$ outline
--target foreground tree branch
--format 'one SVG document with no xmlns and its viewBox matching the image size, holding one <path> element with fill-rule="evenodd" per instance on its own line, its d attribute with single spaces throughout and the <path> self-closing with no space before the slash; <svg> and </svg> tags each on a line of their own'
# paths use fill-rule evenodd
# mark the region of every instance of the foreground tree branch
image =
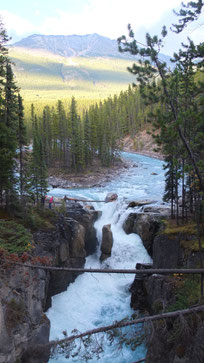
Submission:
<svg viewBox="0 0 204 363">
<path fill-rule="evenodd" d="M 125 321 L 117 322 L 113 324 L 90 330 L 83 333 L 75 334 L 69 336 L 64 338 L 65 339 L 51 341 L 47 344 L 46 345 L 38 346 L 39 349 L 43 349 L 46 347 L 44 346 L 51 348 L 57 347 L 59 345 L 73 341 L 77 339 L 82 338 L 93 335 L 94 334 L 100 333 L 104 333 L 114 329 L 121 328 L 138 324 L 151 322 L 154 321 L 162 319 L 175 318 L 179 316 L 187 315 L 192 314 L 198 313 L 204 311 L 204 305 L 202 305 L 195 307 L 181 310 L 177 310 L 177 311 L 159 314 L 158 315 L 148 316 L 140 318 L 130 321 Z"/>
</svg>

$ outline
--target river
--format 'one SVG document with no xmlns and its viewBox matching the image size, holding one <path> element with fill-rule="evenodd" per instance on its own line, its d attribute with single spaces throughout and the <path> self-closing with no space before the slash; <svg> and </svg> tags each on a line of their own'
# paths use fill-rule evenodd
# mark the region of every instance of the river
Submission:
<svg viewBox="0 0 204 363">
<path fill-rule="evenodd" d="M 122 225 L 127 215 L 136 210 L 131 208 L 126 209 L 128 201 L 148 199 L 155 200 L 155 204 L 161 202 L 164 189 L 164 177 L 163 162 L 157 159 L 147 157 L 136 154 L 123 153 L 123 157 L 133 162 L 133 166 L 121 175 L 113 180 L 104 187 L 91 188 L 87 189 L 71 189 L 67 190 L 58 188 L 50 190 L 50 194 L 57 197 L 70 196 L 98 200 L 103 200 L 109 192 L 116 192 L 119 197 L 117 201 L 105 204 L 95 202 L 93 204 L 96 210 L 101 210 L 102 214 L 95 224 L 99 242 L 101 239 L 102 229 L 103 225 L 111 223 L 111 227 L 113 234 L 113 247 L 111 257 L 101 264 L 99 260 L 100 254 L 100 249 L 93 255 L 87 257 L 85 267 L 100 268 L 108 267 L 111 268 L 124 268 L 128 269 L 135 268 L 136 262 L 147 263 L 151 262 L 151 259 L 144 247 L 140 238 L 135 234 L 126 235 L 122 228 Z M 74 328 L 82 332 L 98 327 L 103 326 L 132 316 L 133 311 L 130 307 L 130 294 L 128 289 L 134 278 L 132 275 L 96 274 L 85 273 L 77 277 L 74 283 L 70 284 L 67 291 L 54 296 L 52 299 L 52 307 L 48 310 L 47 315 L 51 322 L 51 340 L 64 337 L 62 333 L 65 330 L 69 336 Z M 105 338 L 103 350 L 98 361 L 95 356 L 87 362 L 116 363 L 131 363 L 144 357 L 145 355 L 145 347 L 139 347 L 133 351 L 128 346 L 118 350 L 116 337 L 115 343 L 110 346 Z M 51 358 L 48 363 L 75 363 L 82 363 L 86 361 L 84 357 L 78 356 L 66 358 L 61 355 L 57 359 Z"/>
</svg>

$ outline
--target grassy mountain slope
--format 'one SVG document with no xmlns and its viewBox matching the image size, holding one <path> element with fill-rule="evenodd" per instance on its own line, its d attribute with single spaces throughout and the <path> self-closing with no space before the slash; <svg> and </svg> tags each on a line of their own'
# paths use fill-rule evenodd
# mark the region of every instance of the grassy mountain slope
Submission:
<svg viewBox="0 0 204 363">
<path fill-rule="evenodd" d="M 39 105 L 47 103 L 51 104 L 55 103 L 58 99 L 70 99 L 73 95 L 78 99 L 90 100 L 102 99 L 126 89 L 134 79 L 127 71 L 127 67 L 133 63 L 129 60 L 110 58 L 95 57 L 90 58 L 86 57 L 63 57 L 46 51 L 29 49 L 23 48 L 13 47 L 9 49 L 9 54 L 12 60 L 15 64 L 13 68 L 17 83 L 21 90 L 22 95 L 26 103 L 34 102 Z"/>
<path fill-rule="evenodd" d="M 134 77 L 127 71 L 127 67 L 132 65 L 136 58 L 127 53 L 121 54 L 118 50 L 117 41 L 95 34 L 84 35 L 86 36 L 73 35 L 69 36 L 37 35 L 32 35 L 10 46 L 9 50 L 9 54 L 15 65 L 13 67 L 16 78 L 17 84 L 20 87 L 26 109 L 30 107 L 32 101 L 40 110 L 46 104 L 52 105 L 56 103 L 58 99 L 65 100 L 69 100 L 73 96 L 80 100 L 81 106 L 87 106 L 94 101 L 106 98 L 110 95 L 117 94 L 122 90 L 126 90 L 129 84 L 134 82 Z M 164 56 L 166 61 L 168 57 Z"/>
</svg>

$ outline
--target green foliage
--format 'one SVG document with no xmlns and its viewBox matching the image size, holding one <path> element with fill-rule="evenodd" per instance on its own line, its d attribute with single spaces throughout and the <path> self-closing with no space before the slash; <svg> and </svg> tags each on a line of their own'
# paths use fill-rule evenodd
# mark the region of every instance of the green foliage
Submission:
<svg viewBox="0 0 204 363">
<path fill-rule="evenodd" d="M 129 26 L 129 39 L 123 36 L 118 39 L 120 52 L 129 52 L 134 55 L 145 58 L 127 69 L 135 76 L 136 80 L 140 85 L 141 96 L 149 107 L 149 117 L 153 123 L 155 130 L 159 131 L 155 136 L 155 140 L 165 156 L 166 166 L 166 184 L 164 200 L 171 203 L 171 215 L 178 220 L 179 214 L 179 205 L 182 200 L 182 207 L 181 214 L 183 219 L 189 214 L 201 210 L 200 206 L 204 193 L 204 154 L 203 139 L 204 135 L 203 128 L 203 75 L 203 60 L 204 50 L 203 43 L 196 45 L 189 39 L 187 44 L 182 44 L 182 48 L 178 53 L 174 53 L 172 61 L 175 65 L 174 71 L 169 72 L 165 63 L 160 60 L 160 49 L 162 48 L 167 32 L 165 26 L 162 30 L 160 37 L 146 34 L 146 44 L 142 47 L 138 44 L 130 25 Z M 203 5 L 202 1 L 198 0 L 197 2 L 190 2 L 186 5 L 184 5 L 179 13 L 180 21 L 178 26 L 175 26 L 177 32 L 181 31 L 188 22 L 196 19 L 200 13 Z M 199 72 L 200 83 L 198 79 L 196 72 Z"/>
<path fill-rule="evenodd" d="M 8 39 L 0 19 L 0 163 L 1 167 L 0 174 L 0 202 L 12 215 L 19 209 L 20 205 L 19 201 L 21 200 L 21 208 L 22 204 L 23 196 L 28 192 L 29 188 L 26 177 L 26 166 L 24 158 L 24 147 L 26 143 L 26 136 L 24 122 L 24 110 L 21 96 L 15 82 L 11 64 L 7 54 L 7 50 L 4 45 Z M 17 157 L 19 161 L 19 170 L 18 170 Z"/>
<path fill-rule="evenodd" d="M 194 222 L 190 222 L 177 226 L 175 223 L 175 221 L 170 220 L 166 221 L 165 222 L 165 227 L 164 231 L 161 232 L 169 235 L 184 234 L 190 235 L 194 235 L 197 233 L 196 229 L 196 225 Z"/>
<path fill-rule="evenodd" d="M 16 93 L 17 89 L 14 81 L 14 77 L 4 44 L 7 40 L 6 34 L 4 30 L 0 19 L 0 31 L 1 35 L 0 40 L 0 74 L 1 78 L 0 83 L 0 148 L 0 163 L 1 167 L 0 176 L 0 202 L 3 198 L 3 194 L 5 194 L 5 203 L 7 208 L 8 208 L 11 197 L 14 193 L 16 184 L 16 179 L 14 175 L 15 169 L 15 162 L 14 158 L 16 153 L 17 143 L 17 139 L 16 135 L 17 129 L 17 97 Z"/>
<path fill-rule="evenodd" d="M 0 220 L 0 247 L 4 249 L 10 253 L 22 253 L 26 251 L 29 251 L 32 247 L 32 237 L 31 233 L 20 224 L 19 224 L 14 221 L 4 220 Z"/>
<path fill-rule="evenodd" d="M 23 215 L 23 222 L 22 222 L 25 227 L 30 229 L 33 232 L 37 230 L 50 230 L 54 228 L 55 226 L 56 218 L 56 214 L 54 210 L 51 210 L 46 208 L 42 209 L 40 205 L 34 207 L 30 207 Z"/>
<path fill-rule="evenodd" d="M 179 22 L 179 24 L 173 24 L 173 28 L 176 33 L 180 33 L 188 23 L 198 19 L 198 17 L 201 13 L 203 5 L 204 5 L 202 0 L 199 0 L 195 1 L 191 1 L 186 4 L 182 3 L 182 7 L 179 12 L 176 12 L 174 13 L 180 17 Z"/>
<path fill-rule="evenodd" d="M 129 60 L 125 60 L 114 58 L 96 58 L 77 57 L 67 58 L 48 53 L 44 53 L 39 51 L 27 50 L 20 48 L 9 48 L 9 54 L 15 65 L 14 72 L 23 97 L 25 101 L 25 106 L 26 120 L 29 116 L 30 104 L 34 103 L 37 114 L 42 113 L 44 106 L 48 104 L 51 107 L 56 105 L 56 99 L 62 100 L 69 106 L 72 96 L 77 98 L 81 113 L 83 108 L 88 106 L 96 100 L 102 99 L 126 89 L 128 85 L 134 80 L 126 71 L 127 67 L 131 64 Z"/>
<path fill-rule="evenodd" d="M 180 277 L 175 276 L 175 288 L 174 293 L 176 297 L 176 302 L 168 307 L 167 310 L 169 312 L 178 310 L 185 309 L 196 304 L 200 301 L 200 277 L 199 275 L 187 276 L 189 275 Z"/>
<path fill-rule="evenodd" d="M 143 109 L 143 103 L 140 98 L 138 89 L 129 88 L 126 92 L 121 92 L 119 96 L 110 97 L 104 101 L 91 106 L 80 117 L 75 99 L 73 96 L 67 113 L 64 103 L 59 100 L 56 108 L 51 108 L 47 105 L 44 109 L 42 114 L 37 117 L 35 113 L 35 109 L 33 105 L 31 107 L 31 116 L 33 147 L 33 156 L 37 159 L 35 165 L 40 166 L 44 159 L 44 169 L 53 167 L 67 171 L 83 172 L 92 165 L 94 158 L 98 158 L 102 166 L 110 166 L 113 161 L 117 156 L 120 150 L 119 139 L 128 134 L 133 134 L 143 126 L 146 113 Z M 41 152 L 36 152 L 39 143 Z M 34 174 L 36 179 L 37 169 Z M 35 178 L 32 184 L 35 185 Z"/>
</svg>

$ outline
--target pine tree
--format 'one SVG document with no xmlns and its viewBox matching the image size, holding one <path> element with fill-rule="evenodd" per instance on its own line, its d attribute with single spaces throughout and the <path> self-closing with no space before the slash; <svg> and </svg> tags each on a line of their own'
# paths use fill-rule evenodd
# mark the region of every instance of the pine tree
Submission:
<svg viewBox="0 0 204 363">
<path fill-rule="evenodd" d="M 85 165 L 86 167 L 91 164 L 91 133 L 89 117 L 87 110 L 84 114 L 84 153 Z"/>
<path fill-rule="evenodd" d="M 18 92 L 18 108 L 17 112 L 18 120 L 18 128 L 17 133 L 18 139 L 19 159 L 19 178 L 20 194 L 21 198 L 22 198 L 25 188 L 26 181 L 25 174 L 25 170 L 24 155 L 27 151 L 23 148 L 26 144 L 26 131 L 24 123 L 24 109 L 23 105 L 22 98 Z"/>
<path fill-rule="evenodd" d="M 16 96 L 17 89 L 14 80 L 12 69 L 8 59 L 6 61 L 2 67 L 2 71 L 4 68 L 4 79 L 2 82 L 3 86 L 2 99 L 1 117 L 0 144 L 1 174 L 0 179 L 0 188 L 1 200 L 3 196 L 3 191 L 5 194 L 5 200 L 7 210 L 16 197 L 16 187 L 17 179 L 15 175 L 16 167 L 15 158 L 17 146 L 17 94 Z"/>
<path fill-rule="evenodd" d="M 72 97 L 69 114 L 69 119 L 71 131 L 70 140 L 70 148 L 71 164 L 71 168 L 77 171 L 78 167 L 78 163 L 77 162 L 79 155 L 77 155 L 78 137 L 78 132 L 79 128 L 78 126 L 79 120 L 76 107 L 76 101 L 74 97 Z"/>
<path fill-rule="evenodd" d="M 163 39 L 167 36 L 167 31 L 164 26 L 160 37 L 156 36 L 152 37 L 148 34 L 146 36 L 146 47 L 141 48 L 134 38 L 134 34 L 129 24 L 129 37 L 133 40 L 129 42 L 124 35 L 118 39 L 120 51 L 142 56 L 145 60 L 139 64 L 135 64 L 128 70 L 135 75 L 138 82 L 140 83 L 141 95 L 149 104 L 153 103 L 155 105 L 151 113 L 151 117 L 155 119 L 155 126 L 160 130 L 160 134 L 157 138 L 162 146 L 162 149 L 166 156 L 170 168 L 167 174 L 167 179 L 166 192 L 169 197 L 173 195 L 176 205 L 178 215 L 178 199 L 179 201 L 178 188 L 179 180 L 182 179 L 182 197 L 184 205 L 186 194 L 186 172 L 194 170 L 195 178 L 198 189 L 198 200 L 204 193 L 204 166 L 201 156 L 203 153 L 203 144 L 200 143 L 198 128 L 201 110 L 198 106 L 200 98 L 199 93 L 201 90 L 200 85 L 195 80 L 195 71 L 204 65 L 203 59 L 204 51 L 203 43 L 197 46 L 191 41 L 180 50 L 178 54 L 174 54 L 175 70 L 169 74 L 165 63 L 161 62 L 159 58 L 159 52 L 163 43 Z M 201 1 L 187 3 L 189 4 L 178 14 L 183 17 L 182 28 L 176 27 L 177 31 L 182 30 L 187 23 L 197 17 L 203 5 Z M 174 185 L 175 193 L 171 193 L 172 185 L 171 179 L 174 174 Z M 155 80 L 158 75 L 160 76 L 160 81 L 156 83 Z M 165 136 L 171 135 L 169 139 Z M 171 148 L 172 143 L 175 147 Z M 184 208 L 182 214 L 184 217 Z"/>
<path fill-rule="evenodd" d="M 33 136 L 33 148 L 29 164 L 29 185 L 30 193 L 33 194 L 37 203 L 41 200 L 41 198 L 45 196 L 48 190 L 47 175 L 47 169 L 44 151 L 42 139 L 42 137 L 39 133 L 37 128 Z"/>
</svg>

